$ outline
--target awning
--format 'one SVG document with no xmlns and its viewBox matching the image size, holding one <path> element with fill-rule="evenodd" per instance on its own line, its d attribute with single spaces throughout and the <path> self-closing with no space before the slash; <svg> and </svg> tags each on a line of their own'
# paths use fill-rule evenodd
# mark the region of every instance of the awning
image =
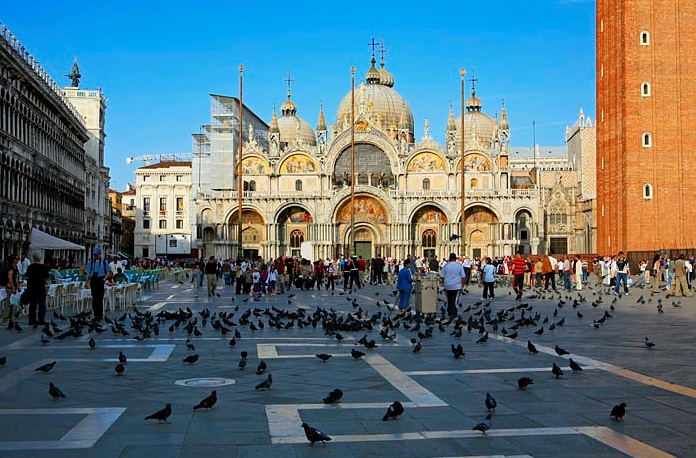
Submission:
<svg viewBox="0 0 696 458">
<path fill-rule="evenodd" d="M 30 247 L 33 249 L 67 250 L 75 250 L 84 251 L 85 247 L 59 238 L 46 233 L 35 228 L 33 228 L 30 237 Z"/>
</svg>

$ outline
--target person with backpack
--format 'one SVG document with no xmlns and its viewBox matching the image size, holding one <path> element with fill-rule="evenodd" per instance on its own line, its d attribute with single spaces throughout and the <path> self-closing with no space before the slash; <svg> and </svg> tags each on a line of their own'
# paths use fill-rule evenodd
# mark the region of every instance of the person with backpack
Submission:
<svg viewBox="0 0 696 458">
<path fill-rule="evenodd" d="M 624 287 L 624 295 L 629 295 L 628 286 L 628 276 L 630 272 L 629 261 L 625 258 L 623 250 L 618 253 L 618 257 L 615 263 L 616 277 L 616 281 L 614 289 L 615 294 L 619 295 L 621 283 L 623 283 Z"/>
<path fill-rule="evenodd" d="M 110 270 L 108 262 L 102 255 L 102 250 L 100 246 L 93 249 L 93 255 L 87 264 L 85 272 L 87 276 L 84 287 L 91 289 L 92 301 L 92 309 L 95 323 L 103 319 L 103 315 L 104 281 L 107 271 Z"/>
</svg>

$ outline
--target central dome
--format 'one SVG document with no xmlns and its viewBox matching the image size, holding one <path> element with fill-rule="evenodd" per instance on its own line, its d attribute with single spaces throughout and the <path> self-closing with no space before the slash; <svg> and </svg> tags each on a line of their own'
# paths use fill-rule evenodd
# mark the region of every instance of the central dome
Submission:
<svg viewBox="0 0 696 458">
<path fill-rule="evenodd" d="M 491 149 L 498 135 L 498 123 L 488 115 L 481 111 L 482 105 L 481 101 L 477 96 L 474 88 L 471 95 L 466 104 L 465 124 L 464 126 L 466 138 L 467 149 L 472 148 L 486 150 Z M 456 127 L 456 139 L 457 145 L 461 145 L 461 116 L 456 119 L 455 125 Z M 477 144 L 474 146 L 474 138 Z"/>
<path fill-rule="evenodd" d="M 355 114 L 356 118 L 362 115 L 385 132 L 394 137 L 402 130 L 406 130 L 408 134 L 408 141 L 413 142 L 414 124 L 412 110 L 404 98 L 392 88 L 394 81 L 393 76 L 385 70 L 383 63 L 381 70 L 377 70 L 375 66 L 376 61 L 373 55 L 371 62 L 371 66 L 366 75 L 366 82 L 361 84 L 355 91 Z M 351 110 L 351 93 L 349 92 L 342 100 L 339 105 L 336 118 L 336 131 L 341 132 L 350 128 Z"/>
<path fill-rule="evenodd" d="M 289 145 L 294 144 L 298 139 L 310 146 L 316 146 L 316 137 L 312 128 L 305 120 L 296 115 L 297 111 L 296 105 L 292 102 L 290 93 L 288 90 L 287 99 L 281 107 L 281 115 L 277 120 L 277 125 L 280 135 L 280 142 Z"/>
</svg>

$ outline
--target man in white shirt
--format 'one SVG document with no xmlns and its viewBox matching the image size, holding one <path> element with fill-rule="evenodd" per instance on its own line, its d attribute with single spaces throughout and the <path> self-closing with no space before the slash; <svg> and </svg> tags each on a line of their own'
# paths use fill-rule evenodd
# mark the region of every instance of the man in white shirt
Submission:
<svg viewBox="0 0 696 458">
<path fill-rule="evenodd" d="M 439 274 L 442 279 L 447 298 L 448 314 L 450 318 L 455 318 L 457 315 L 456 300 L 459 293 L 465 285 L 465 281 L 467 277 L 463 267 L 457 260 L 455 253 L 451 253 L 449 257 L 449 261 L 441 268 Z"/>
<path fill-rule="evenodd" d="M 110 263 L 109 262 L 109 267 L 114 276 L 118 273 L 118 268 L 123 268 L 122 264 L 121 264 L 118 256 L 114 256 L 114 257 Z"/>
<path fill-rule="evenodd" d="M 21 254 L 21 256 L 20 260 L 17 265 L 17 267 L 19 271 L 20 276 L 20 280 L 23 280 L 26 273 L 27 269 L 31 263 L 29 259 L 27 258 L 26 254 Z"/>
</svg>

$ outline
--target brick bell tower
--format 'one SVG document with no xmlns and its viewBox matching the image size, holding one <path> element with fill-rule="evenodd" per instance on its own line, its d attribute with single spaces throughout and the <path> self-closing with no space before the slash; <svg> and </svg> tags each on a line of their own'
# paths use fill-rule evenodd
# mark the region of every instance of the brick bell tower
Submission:
<svg viewBox="0 0 696 458">
<path fill-rule="evenodd" d="M 627 251 L 696 247 L 696 92 L 696 14 L 696 3 L 692 0 L 597 0 L 596 30 L 597 100 L 597 247 L 599 255 Z"/>
</svg>

